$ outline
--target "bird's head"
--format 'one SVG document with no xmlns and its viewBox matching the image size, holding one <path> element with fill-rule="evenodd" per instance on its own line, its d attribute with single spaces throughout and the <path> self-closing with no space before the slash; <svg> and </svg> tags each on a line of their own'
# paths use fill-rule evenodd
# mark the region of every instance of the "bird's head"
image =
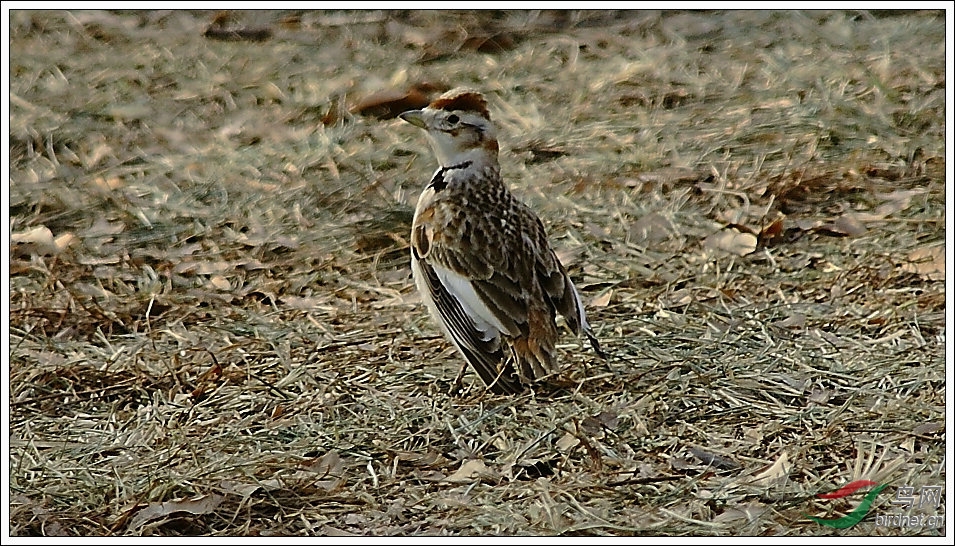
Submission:
<svg viewBox="0 0 955 546">
<path fill-rule="evenodd" d="M 481 94 L 473 90 L 462 88 L 456 88 L 443 94 L 426 107 L 419 110 L 411 110 L 400 114 L 400 118 L 416 126 L 426 130 L 433 149 L 440 165 L 447 167 L 470 161 L 480 164 L 497 163 L 498 146 L 495 129 L 490 120 L 486 102 Z"/>
</svg>

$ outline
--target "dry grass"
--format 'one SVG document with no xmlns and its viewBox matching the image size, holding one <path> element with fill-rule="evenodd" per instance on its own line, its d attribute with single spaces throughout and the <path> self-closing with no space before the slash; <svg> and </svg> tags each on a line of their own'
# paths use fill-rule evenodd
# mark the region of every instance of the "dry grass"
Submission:
<svg viewBox="0 0 955 546">
<path fill-rule="evenodd" d="M 760 535 L 945 533 L 876 527 L 871 518 L 847 530 L 833 530 L 804 516 L 840 517 L 858 504 L 861 494 L 833 502 L 814 497 L 858 478 L 914 486 L 943 484 L 945 477 L 944 260 L 944 16 L 938 13 L 744 12 L 239 13 L 227 28 L 271 29 L 258 40 L 223 41 L 202 36 L 214 14 L 185 12 L 11 12 L 10 223 L 19 243 L 10 246 L 10 534 L 15 535 L 292 535 L 323 534 Z M 512 397 L 486 396 L 469 373 L 467 392 L 448 394 L 460 364 L 418 303 L 409 274 L 407 236 L 413 203 L 434 162 L 422 134 L 408 124 L 351 114 L 347 108 L 369 93 L 423 82 L 476 85 L 487 93 L 502 133 L 503 167 L 516 192 L 540 213 L 586 299 L 599 336 L 614 358 L 604 363 L 566 337 L 566 388 Z M 898 513 L 884 493 L 873 513 Z"/>
</svg>

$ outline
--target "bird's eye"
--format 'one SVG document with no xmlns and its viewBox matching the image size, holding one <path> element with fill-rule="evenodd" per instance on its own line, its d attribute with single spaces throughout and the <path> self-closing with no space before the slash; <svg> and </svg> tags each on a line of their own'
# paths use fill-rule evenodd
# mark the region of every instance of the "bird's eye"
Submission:
<svg viewBox="0 0 955 546">
<path fill-rule="evenodd" d="M 455 114 L 450 114 L 452 115 L 448 116 L 447 121 L 452 124 L 457 124 L 460 120 L 459 116 Z"/>
</svg>

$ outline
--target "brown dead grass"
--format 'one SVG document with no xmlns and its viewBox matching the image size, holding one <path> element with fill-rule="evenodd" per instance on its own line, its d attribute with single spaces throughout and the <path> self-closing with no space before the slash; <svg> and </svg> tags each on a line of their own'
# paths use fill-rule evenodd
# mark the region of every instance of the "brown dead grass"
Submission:
<svg viewBox="0 0 955 546">
<path fill-rule="evenodd" d="M 204 36 L 215 14 L 186 12 L 11 12 L 10 225 L 17 242 L 10 246 L 10 534 L 15 535 L 629 535 L 899 535 L 868 520 L 839 532 L 805 518 L 844 516 L 862 497 L 823 501 L 815 497 L 861 477 L 898 486 L 940 485 L 945 482 L 944 257 L 944 15 L 934 12 L 704 12 L 375 12 L 239 13 L 217 19 L 216 33 Z M 466 393 L 448 394 L 460 364 L 418 304 L 407 266 L 407 236 L 414 199 L 434 164 L 423 135 L 407 124 L 349 113 L 362 97 L 424 82 L 430 86 L 473 85 L 485 90 L 502 133 L 503 167 L 516 192 L 538 211 L 587 300 L 599 336 L 613 358 L 602 363 L 569 336 L 563 346 L 568 387 L 513 397 L 486 396 L 469 373 Z M 885 493 L 875 512 L 896 513 Z"/>
</svg>

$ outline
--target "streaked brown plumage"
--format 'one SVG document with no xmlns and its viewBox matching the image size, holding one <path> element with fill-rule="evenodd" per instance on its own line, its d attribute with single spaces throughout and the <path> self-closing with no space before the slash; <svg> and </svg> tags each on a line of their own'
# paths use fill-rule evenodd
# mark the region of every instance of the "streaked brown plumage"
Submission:
<svg viewBox="0 0 955 546">
<path fill-rule="evenodd" d="M 418 200 L 411 236 L 413 274 L 424 302 L 451 341 L 494 393 L 519 393 L 529 383 L 555 372 L 555 345 L 558 335 L 554 313 L 560 313 L 574 333 L 584 332 L 599 355 L 599 346 L 588 324 L 582 302 L 570 278 L 549 245 L 541 219 L 510 193 L 500 176 L 496 135 L 483 97 L 475 91 L 457 88 L 444 94 L 424 109 L 406 112 L 399 117 L 426 130 L 440 166 Z"/>
</svg>

